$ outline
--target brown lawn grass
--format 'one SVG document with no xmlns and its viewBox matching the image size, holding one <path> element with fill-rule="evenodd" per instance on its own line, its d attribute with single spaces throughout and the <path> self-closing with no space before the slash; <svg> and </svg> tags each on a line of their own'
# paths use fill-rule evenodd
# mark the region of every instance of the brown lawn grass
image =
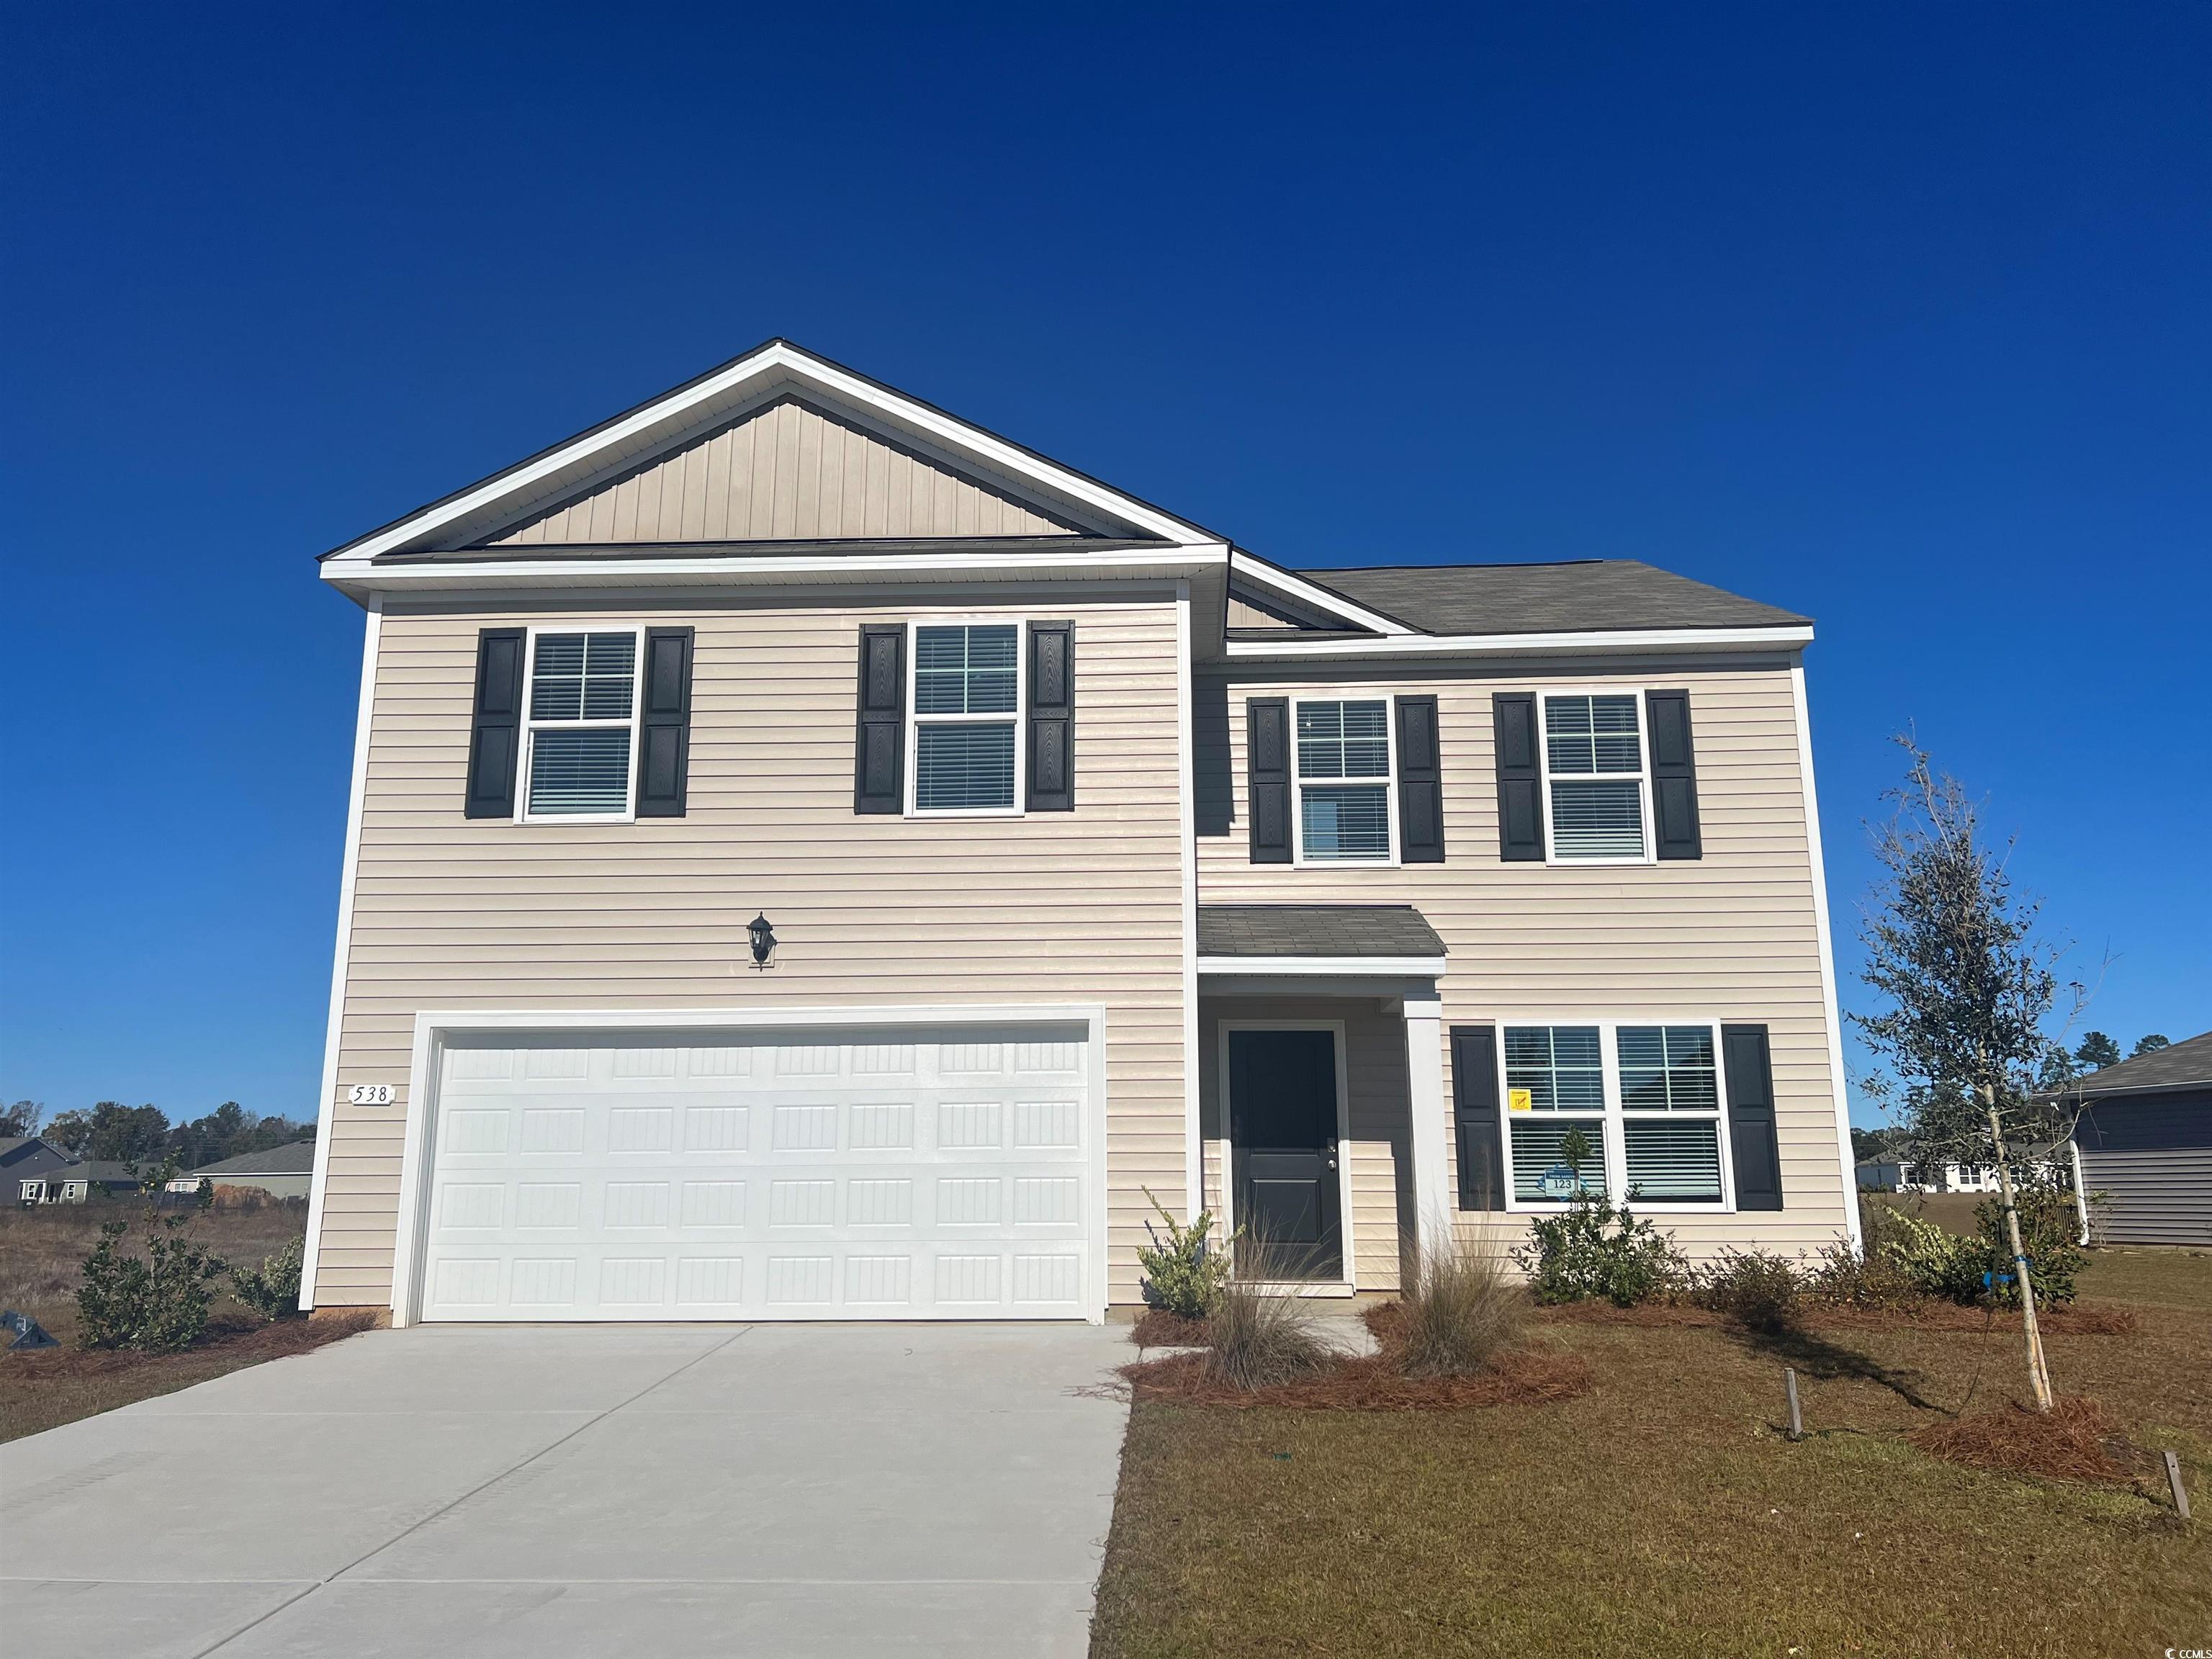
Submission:
<svg viewBox="0 0 2212 1659">
<path fill-rule="evenodd" d="M 1242 1655 L 1883 1655 L 2131 1656 L 2212 1641 L 2212 1254 L 2101 1254 L 2081 1275 L 2085 1298 L 2133 1308 L 2134 1334 L 2054 1333 L 2049 1345 L 2062 1392 L 2091 1399 L 2138 1447 L 2179 1450 L 2200 1517 L 2185 1531 L 2153 1476 L 2100 1485 L 2054 1482 L 1939 1462 L 1905 1442 L 1907 1433 L 1967 1413 L 2002 1411 L 2023 1387 L 2017 1324 L 1990 1330 L 1824 1328 L 1770 1343 L 1720 1324 L 1546 1322 L 1538 1333 L 1589 1362 L 1594 1391 L 1558 1405 L 1413 1413 L 1212 1408 L 1139 1400 L 1133 1409 L 1093 1634 L 1093 1659 Z M 1782 1364 L 1799 1370 L 1809 1438 L 1793 1445 L 1783 1435 Z"/>
<path fill-rule="evenodd" d="M 134 1201 L 95 1201 L 86 1204 L 0 1210 L 0 1307 L 27 1313 L 63 1342 L 60 1348 L 12 1352 L 0 1349 L 0 1440 L 12 1439 L 187 1386 L 285 1353 L 301 1352 L 363 1328 L 368 1321 L 289 1320 L 271 1328 L 227 1296 L 217 1297 L 210 1336 L 190 1352 L 172 1355 L 93 1352 L 79 1348 L 74 1297 L 82 1259 L 96 1242 L 101 1221 L 127 1217 L 136 1218 L 140 1206 Z M 255 1264 L 302 1232 L 306 1206 L 296 1201 L 249 1210 L 219 1209 L 202 1214 L 198 1227 L 220 1255 L 243 1264 Z"/>
</svg>

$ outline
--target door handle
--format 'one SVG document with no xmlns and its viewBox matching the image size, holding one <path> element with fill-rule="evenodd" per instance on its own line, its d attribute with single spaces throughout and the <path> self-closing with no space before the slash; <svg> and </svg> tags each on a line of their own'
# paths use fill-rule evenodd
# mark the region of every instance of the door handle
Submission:
<svg viewBox="0 0 2212 1659">
<path fill-rule="evenodd" d="M 1338 1167 L 1338 1161 L 1337 1155 L 1333 1152 L 1327 1156 L 1326 1163 L 1328 1168 L 1334 1170 Z"/>
</svg>

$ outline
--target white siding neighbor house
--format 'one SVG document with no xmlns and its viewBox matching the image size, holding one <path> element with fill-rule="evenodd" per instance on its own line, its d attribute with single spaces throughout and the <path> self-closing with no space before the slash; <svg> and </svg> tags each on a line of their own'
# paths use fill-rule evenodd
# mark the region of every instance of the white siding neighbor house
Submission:
<svg viewBox="0 0 2212 1659">
<path fill-rule="evenodd" d="M 1695 1256 L 1732 1245 L 1808 1251 L 1856 1228 L 1802 665 L 1807 619 L 1632 562 L 1298 570 L 780 339 L 325 556 L 322 578 L 365 612 L 365 641 L 303 1301 L 425 1321 L 1084 1318 L 1139 1297 L 1136 1253 L 1155 1201 L 1293 1244 L 1317 1292 L 1394 1289 L 1409 1248 L 1456 1224 L 1501 1238 L 1586 1185 L 1633 1196 Z"/>
</svg>

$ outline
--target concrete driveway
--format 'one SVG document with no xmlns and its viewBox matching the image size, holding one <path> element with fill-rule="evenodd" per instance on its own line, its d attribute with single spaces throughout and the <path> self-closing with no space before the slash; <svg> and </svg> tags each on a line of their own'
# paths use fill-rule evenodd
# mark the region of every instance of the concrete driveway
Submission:
<svg viewBox="0 0 2212 1659">
<path fill-rule="evenodd" d="M 1121 1327 L 1050 1326 L 459 1327 L 371 1333 L 0 1447 L 0 1601 L 10 1651 L 98 1655 L 589 1655 L 659 1651 L 741 1655 L 1082 1655 L 1115 1487 L 1127 1408 L 1094 1389 L 1129 1352 Z"/>
</svg>

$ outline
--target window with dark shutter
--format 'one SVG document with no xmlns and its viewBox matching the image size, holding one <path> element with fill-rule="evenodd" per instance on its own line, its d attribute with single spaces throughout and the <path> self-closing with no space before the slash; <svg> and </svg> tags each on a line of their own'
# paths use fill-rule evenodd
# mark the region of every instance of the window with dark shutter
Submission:
<svg viewBox="0 0 2212 1659">
<path fill-rule="evenodd" d="M 470 818 L 513 818 L 514 812 L 526 630 L 522 629 L 480 629 L 464 815 Z"/>
<path fill-rule="evenodd" d="M 1738 1210 L 1781 1210 L 1784 1206 L 1779 1164 L 1768 1028 L 1763 1025 L 1729 1025 L 1721 1028 L 1736 1204 Z"/>
<path fill-rule="evenodd" d="M 1508 861 L 1543 861 L 1545 855 L 1545 826 L 1535 695 L 1532 693 L 1498 693 L 1492 696 L 1501 860 Z"/>
<path fill-rule="evenodd" d="M 1250 862 L 1290 864 L 1293 858 L 1290 819 L 1291 792 L 1288 699 L 1271 698 L 1248 701 L 1248 811 Z"/>
<path fill-rule="evenodd" d="M 1501 1125 L 1499 1117 L 1495 1028 L 1488 1026 L 1455 1026 L 1451 1030 L 1455 1116 L 1458 1157 L 1458 1206 L 1462 1210 L 1495 1211 L 1506 1207 Z"/>
<path fill-rule="evenodd" d="M 1444 862 L 1437 699 L 1432 696 L 1401 696 L 1395 699 L 1397 750 L 1398 804 L 1400 817 L 1399 856 L 1403 864 Z"/>
<path fill-rule="evenodd" d="M 1686 690 L 1649 690 L 1646 694 L 1656 857 L 1662 860 L 1700 860 L 1702 848 L 1688 694 Z"/>
<path fill-rule="evenodd" d="M 638 817 L 685 816 L 688 785 L 688 744 L 690 713 L 694 630 L 689 628 L 659 628 L 647 630 L 636 807 Z"/>
<path fill-rule="evenodd" d="M 860 629 L 854 802 L 855 814 L 902 813 L 903 807 L 903 777 L 905 689 L 904 651 L 907 629 L 903 624 L 863 624 Z"/>
<path fill-rule="evenodd" d="M 1073 622 L 1036 622 L 1029 624 L 1030 679 L 1026 801 L 1028 811 L 1073 811 Z"/>
</svg>

